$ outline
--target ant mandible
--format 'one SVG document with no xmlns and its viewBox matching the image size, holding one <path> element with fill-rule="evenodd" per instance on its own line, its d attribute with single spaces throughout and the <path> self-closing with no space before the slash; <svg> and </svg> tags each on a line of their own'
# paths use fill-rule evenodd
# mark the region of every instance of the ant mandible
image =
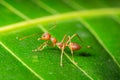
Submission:
<svg viewBox="0 0 120 80">
<path fill-rule="evenodd" d="M 50 33 L 47 32 L 43 33 L 41 37 L 37 39 L 40 40 L 44 40 L 46 41 L 37 48 L 38 49 L 32 50 L 33 52 L 42 51 L 48 44 L 49 46 L 48 41 L 51 41 L 52 42 L 52 46 L 54 47 L 57 46 L 61 51 L 60 64 L 60 66 L 63 66 L 62 60 L 64 52 L 64 50 L 67 46 L 70 50 L 72 55 L 72 59 L 74 60 L 73 55 L 73 51 L 80 50 L 81 48 L 81 46 L 80 45 L 76 43 L 71 41 L 73 38 L 77 36 L 78 37 L 80 41 L 82 41 L 79 35 L 77 34 L 73 34 L 72 36 L 68 36 L 65 34 L 61 42 L 58 42 L 56 38 L 52 37 Z M 26 36 L 22 38 L 20 38 L 20 40 L 24 40 L 23 39 L 39 34 L 37 33 L 38 34 L 33 34 L 29 36 Z M 49 29 L 50 31 L 53 27 L 50 29 Z"/>
</svg>

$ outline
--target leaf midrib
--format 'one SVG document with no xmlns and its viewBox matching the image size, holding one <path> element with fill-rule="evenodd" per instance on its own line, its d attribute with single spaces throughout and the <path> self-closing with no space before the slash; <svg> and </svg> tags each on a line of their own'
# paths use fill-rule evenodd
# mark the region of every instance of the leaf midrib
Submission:
<svg viewBox="0 0 120 80">
<path fill-rule="evenodd" d="M 13 56 L 21 63 L 23 64 L 21 65 L 23 65 L 32 73 L 38 78 L 41 80 L 45 80 L 32 69 L 23 61 L 12 51 L 5 45 L 4 44 L 1 40 L 0 42 L 0 45 Z"/>
</svg>

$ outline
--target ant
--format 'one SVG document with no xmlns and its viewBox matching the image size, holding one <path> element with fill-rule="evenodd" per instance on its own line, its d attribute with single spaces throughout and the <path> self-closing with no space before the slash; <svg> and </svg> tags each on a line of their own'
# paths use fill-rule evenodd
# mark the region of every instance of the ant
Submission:
<svg viewBox="0 0 120 80">
<path fill-rule="evenodd" d="M 73 34 L 72 36 L 68 36 L 65 34 L 61 42 L 58 42 L 56 38 L 52 37 L 50 33 L 47 32 L 43 33 L 41 37 L 37 39 L 40 40 L 44 40 L 46 41 L 37 48 L 38 49 L 32 50 L 34 52 L 41 51 L 46 47 L 47 47 L 48 44 L 49 46 L 48 41 L 51 41 L 52 42 L 52 46 L 54 47 L 57 46 L 61 51 L 60 62 L 60 66 L 63 66 L 62 60 L 64 52 L 64 50 L 67 46 L 70 50 L 72 55 L 72 59 L 74 60 L 73 55 L 73 51 L 80 50 L 81 49 L 81 45 L 80 45 L 76 43 L 71 41 L 73 38 L 77 36 L 81 42 L 82 40 L 78 34 Z M 19 40 L 23 40 L 23 39 L 39 34 L 37 33 L 38 34 L 33 34 L 29 36 L 25 36 L 25 37 L 19 39 Z M 55 27 L 54 25 L 52 28 Z M 50 28 L 49 30 L 51 30 Z"/>
</svg>

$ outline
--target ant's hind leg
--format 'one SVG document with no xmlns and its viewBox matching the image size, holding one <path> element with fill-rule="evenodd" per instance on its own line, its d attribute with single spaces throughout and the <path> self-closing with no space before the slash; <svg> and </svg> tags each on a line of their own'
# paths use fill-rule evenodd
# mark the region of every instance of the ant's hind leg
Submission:
<svg viewBox="0 0 120 80">
<path fill-rule="evenodd" d="M 74 62 L 73 51 L 71 47 L 70 47 L 69 47 L 72 55 L 72 59 Z M 71 40 L 70 36 L 68 36 L 70 43 L 68 44 L 71 44 Z"/>
<path fill-rule="evenodd" d="M 68 38 L 68 39 L 66 43 L 67 45 L 70 41 L 71 43 L 71 40 L 75 37 L 77 37 L 82 43 L 83 41 L 78 34 L 74 34 L 70 37 L 69 35 Z"/>
<path fill-rule="evenodd" d="M 78 34 L 73 34 L 71 37 L 72 40 L 75 36 L 78 37 L 78 38 L 82 43 L 83 41 Z"/>
<path fill-rule="evenodd" d="M 47 45 L 48 43 L 48 41 L 45 42 L 38 47 L 37 49 L 31 51 L 35 52 L 43 50 Z"/>
<path fill-rule="evenodd" d="M 60 61 L 60 66 L 63 66 L 62 60 L 64 51 L 64 45 L 61 50 L 61 54 Z"/>
</svg>

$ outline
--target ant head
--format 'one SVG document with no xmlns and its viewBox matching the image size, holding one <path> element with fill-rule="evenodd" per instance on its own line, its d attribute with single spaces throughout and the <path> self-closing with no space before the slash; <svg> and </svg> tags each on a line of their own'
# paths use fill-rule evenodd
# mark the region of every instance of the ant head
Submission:
<svg viewBox="0 0 120 80">
<path fill-rule="evenodd" d="M 37 39 L 39 40 L 50 40 L 51 36 L 49 33 L 45 33 L 41 36 L 42 37 Z"/>
<path fill-rule="evenodd" d="M 41 36 L 42 37 L 37 39 L 39 40 L 50 40 L 51 39 L 51 35 L 49 33 L 45 33 Z M 21 38 L 18 39 L 21 40 L 22 40 L 33 36 L 41 34 L 41 32 L 39 33 L 34 34 L 26 36 L 25 36 Z M 48 30 L 49 31 L 55 28 L 56 27 L 56 23 L 55 21 L 55 25 Z M 52 41 L 55 42 L 55 40 Z"/>
</svg>

